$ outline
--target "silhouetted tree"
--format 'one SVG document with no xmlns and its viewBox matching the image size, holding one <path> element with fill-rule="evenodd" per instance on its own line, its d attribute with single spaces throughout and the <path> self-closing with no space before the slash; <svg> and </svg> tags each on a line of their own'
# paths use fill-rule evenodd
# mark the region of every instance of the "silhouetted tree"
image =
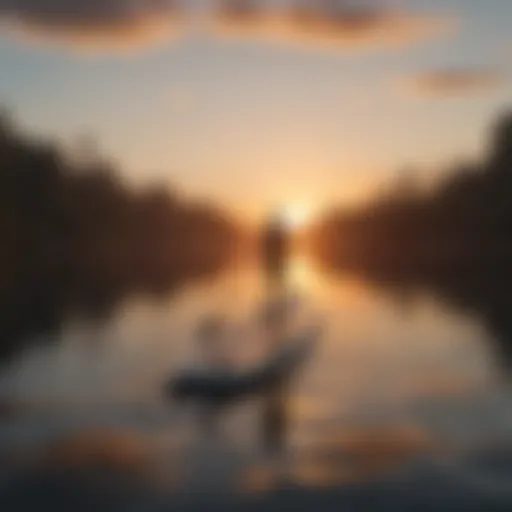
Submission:
<svg viewBox="0 0 512 512">
<path fill-rule="evenodd" d="M 87 302 L 111 303 L 100 298 L 115 296 L 129 289 L 170 289 L 176 281 L 214 269 L 227 260 L 236 237 L 234 226 L 221 212 L 211 206 L 183 201 L 165 187 L 132 190 L 121 181 L 115 167 L 99 158 L 69 158 L 58 145 L 48 141 L 34 139 L 23 134 L 8 115 L 0 115 L 0 267 L 0 346 L 7 344 L 17 324 L 8 320 L 21 317 L 13 312 L 13 305 L 34 304 L 53 311 L 71 303 L 80 306 L 80 300 L 87 296 Z"/>
<path fill-rule="evenodd" d="M 503 116 L 495 127 L 488 156 L 483 163 L 465 163 L 456 167 L 433 188 L 422 190 L 400 180 L 388 191 L 377 196 L 371 202 L 351 211 L 340 211 L 325 218 L 320 230 L 316 233 L 316 244 L 322 256 L 340 264 L 360 266 L 381 266 L 419 268 L 423 266 L 464 265 L 505 260 L 512 252 L 512 113 Z"/>
</svg>

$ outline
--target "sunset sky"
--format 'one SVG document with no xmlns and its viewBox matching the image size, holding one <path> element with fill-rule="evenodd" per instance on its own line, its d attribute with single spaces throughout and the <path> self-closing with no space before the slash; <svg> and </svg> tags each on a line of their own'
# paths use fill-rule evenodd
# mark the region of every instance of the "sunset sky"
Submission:
<svg viewBox="0 0 512 512">
<path fill-rule="evenodd" d="M 178 13 L 163 0 L 0 0 L 0 102 L 12 110 L 21 124 L 35 132 L 70 142 L 87 133 L 96 136 L 102 153 L 118 162 L 127 181 L 141 183 L 158 181 L 173 184 L 186 193 L 213 198 L 239 211 L 255 216 L 279 204 L 302 204 L 314 208 L 336 201 L 351 201 L 403 168 L 417 168 L 425 175 L 458 159 L 475 157 L 484 152 L 488 127 L 499 112 L 512 105 L 512 3 L 508 0 L 432 0 L 344 2 L 335 22 L 320 11 L 302 24 L 275 2 L 267 2 L 262 13 L 239 16 L 235 12 L 216 17 L 214 7 L 200 0 L 188 2 L 186 12 Z M 354 4 L 366 6 L 354 16 Z"/>
</svg>

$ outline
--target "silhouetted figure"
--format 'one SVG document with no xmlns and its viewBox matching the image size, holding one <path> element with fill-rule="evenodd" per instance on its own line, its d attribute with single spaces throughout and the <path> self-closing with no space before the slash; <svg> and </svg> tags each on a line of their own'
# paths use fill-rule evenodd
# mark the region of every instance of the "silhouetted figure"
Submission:
<svg viewBox="0 0 512 512">
<path fill-rule="evenodd" d="M 264 329 L 264 342 L 270 352 L 281 349 L 289 334 L 290 321 L 294 309 L 292 301 L 287 296 L 286 278 L 287 262 L 290 248 L 288 232 L 280 214 L 275 214 L 269 220 L 264 229 L 262 243 L 263 262 L 268 295 L 264 310 L 260 319 L 261 324 Z M 266 450 L 272 452 L 278 452 L 285 446 L 289 420 L 287 412 L 289 373 L 285 371 L 281 377 L 275 380 L 272 388 L 263 397 L 261 416 L 261 430 L 262 442 Z"/>
<path fill-rule="evenodd" d="M 289 250 L 289 237 L 285 226 L 279 215 L 274 215 L 268 222 L 263 231 L 262 244 L 263 262 L 266 276 L 271 287 L 282 287 L 284 284 L 286 266 Z"/>
</svg>

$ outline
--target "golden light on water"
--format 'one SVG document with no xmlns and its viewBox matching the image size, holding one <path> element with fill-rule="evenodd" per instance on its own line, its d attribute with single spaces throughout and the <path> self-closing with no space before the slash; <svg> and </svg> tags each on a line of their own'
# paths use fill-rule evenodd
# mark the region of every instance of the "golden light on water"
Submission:
<svg viewBox="0 0 512 512">
<path fill-rule="evenodd" d="M 290 259 L 288 266 L 288 277 L 290 284 L 295 288 L 310 293 L 317 291 L 321 288 L 322 283 L 319 275 L 313 265 L 312 261 L 306 256 L 297 254 Z"/>
</svg>

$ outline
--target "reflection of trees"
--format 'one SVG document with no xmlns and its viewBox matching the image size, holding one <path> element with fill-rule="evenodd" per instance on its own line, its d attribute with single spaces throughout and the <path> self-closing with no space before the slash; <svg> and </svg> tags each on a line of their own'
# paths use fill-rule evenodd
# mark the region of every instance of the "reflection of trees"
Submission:
<svg viewBox="0 0 512 512">
<path fill-rule="evenodd" d="M 350 211 L 342 210 L 332 212 L 323 219 L 313 235 L 315 248 L 321 260 L 331 267 L 352 269 L 377 282 L 396 295 L 410 294 L 417 289 L 427 289 L 449 302 L 480 316 L 489 330 L 500 342 L 500 348 L 510 356 L 512 351 L 512 300 L 509 264 L 512 253 L 512 114 L 503 117 L 496 127 L 487 157 L 480 163 L 459 165 L 433 188 L 422 190 L 415 187 L 398 186 L 390 192 L 380 194 L 370 202 Z"/>
<path fill-rule="evenodd" d="M 426 293 L 445 303 L 450 307 L 477 318 L 495 341 L 497 354 L 504 363 L 507 371 L 512 363 L 512 285 L 512 277 L 507 266 L 492 266 L 487 265 L 466 269 L 448 268 L 443 271 L 422 269 L 416 272 L 408 270 L 403 272 L 399 269 L 370 267 L 365 269 L 360 268 L 355 271 L 366 280 L 397 300 L 407 297 L 409 302 L 418 295 Z"/>
<path fill-rule="evenodd" d="M 70 279 L 54 275 L 34 277 L 24 282 L 17 282 L 12 289 L 3 289 L 0 298 L 0 358 L 8 356 L 21 348 L 24 344 L 37 341 L 38 336 L 56 334 L 64 320 L 69 317 L 78 317 L 88 320 L 101 320 L 109 317 L 126 296 L 136 293 L 150 294 L 152 296 L 163 294 L 167 296 L 176 290 L 186 281 L 195 277 L 200 277 L 201 272 L 194 276 L 190 273 L 173 280 L 169 277 L 161 283 L 148 283 L 147 287 L 134 287 L 132 283 L 125 283 L 106 281 L 101 278 L 92 280 L 90 276 L 75 276 Z"/>
<path fill-rule="evenodd" d="M 57 325 L 64 310 L 76 309 L 102 315 L 124 292 L 136 290 L 165 292 L 184 279 L 215 269 L 228 258 L 235 235 L 234 227 L 219 211 L 207 205 L 187 202 L 163 189 L 131 190 L 122 183 L 113 167 L 97 158 L 82 158 L 80 162 L 72 162 L 56 144 L 33 140 L 20 133 L 6 115 L 0 118 L 0 239 L 2 247 L 0 254 L 0 301 L 2 305 L 0 324 L 0 345 L 7 347 L 16 339 Z"/>
</svg>

